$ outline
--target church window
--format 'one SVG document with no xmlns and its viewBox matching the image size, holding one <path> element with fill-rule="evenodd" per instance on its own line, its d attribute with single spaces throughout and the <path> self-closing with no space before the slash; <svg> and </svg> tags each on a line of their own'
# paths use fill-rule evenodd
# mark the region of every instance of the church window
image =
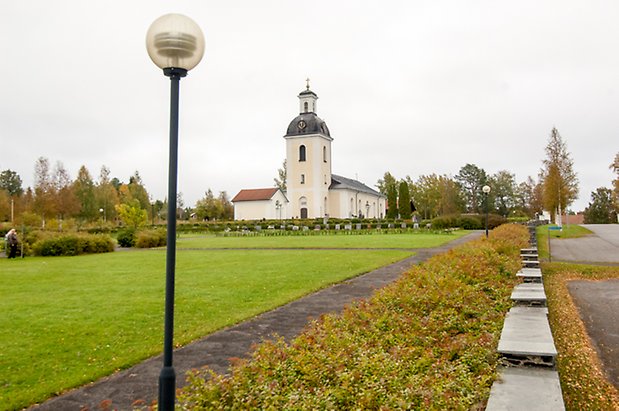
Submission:
<svg viewBox="0 0 619 411">
<path fill-rule="evenodd" d="M 327 153 L 326 146 L 323 146 L 323 162 L 327 163 Z"/>
<path fill-rule="evenodd" d="M 305 145 L 301 145 L 299 148 L 299 161 L 302 162 L 306 161 L 306 149 Z"/>
<path fill-rule="evenodd" d="M 308 101 L 304 102 L 304 112 L 306 112 L 307 114 L 308 110 L 308 102 L 306 102 Z"/>
<path fill-rule="evenodd" d="M 305 174 L 301 174 L 301 179 L 300 183 L 303 184 L 305 184 Z"/>
</svg>

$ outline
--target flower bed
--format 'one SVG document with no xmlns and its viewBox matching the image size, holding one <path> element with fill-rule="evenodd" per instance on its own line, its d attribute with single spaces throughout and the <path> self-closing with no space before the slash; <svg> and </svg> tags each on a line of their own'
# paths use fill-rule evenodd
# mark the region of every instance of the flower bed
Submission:
<svg viewBox="0 0 619 411">
<path fill-rule="evenodd" d="M 493 230 L 490 240 L 482 239 L 468 243 L 412 269 L 395 283 L 378 291 L 371 299 L 351 305 L 340 315 L 327 315 L 309 325 L 304 333 L 288 344 L 280 338 L 260 344 L 249 360 L 236 360 L 230 377 L 218 375 L 208 369 L 191 373 L 189 385 L 179 395 L 179 404 L 185 409 L 483 409 L 494 379 L 497 359 L 496 349 L 505 313 L 511 304 L 509 296 L 516 281 L 515 273 L 520 266 L 519 249 L 527 245 L 528 233 L 523 226 L 507 225 Z"/>
</svg>

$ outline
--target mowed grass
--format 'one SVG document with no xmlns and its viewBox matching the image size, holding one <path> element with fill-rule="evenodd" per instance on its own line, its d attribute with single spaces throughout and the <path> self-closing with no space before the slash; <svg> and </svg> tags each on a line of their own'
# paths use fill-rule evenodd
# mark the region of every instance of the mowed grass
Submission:
<svg viewBox="0 0 619 411">
<path fill-rule="evenodd" d="M 0 259 L 0 328 L 2 332 L 0 339 L 0 409 L 18 409 L 110 374 L 162 352 L 165 269 L 165 252 L 160 249 L 74 257 L 31 258 L 12 260 Z M 432 235 L 421 236 L 402 247 L 403 239 L 386 235 L 357 236 L 277 237 L 277 245 L 311 248 L 303 250 L 180 250 L 177 255 L 176 284 L 175 345 L 180 346 L 225 326 L 236 323 L 300 297 L 310 292 L 409 256 L 411 251 L 386 249 L 400 243 L 399 248 L 414 248 L 434 245 L 455 239 L 459 235 L 446 235 L 438 240 Z M 230 239 L 205 237 L 194 240 L 189 238 L 179 240 L 179 248 L 257 248 L 246 245 L 273 238 L 259 237 Z M 368 248 L 386 248 L 373 250 L 313 250 L 318 239 L 323 247 L 328 243 L 334 248 L 348 248 L 351 239 L 359 244 L 364 237 Z M 382 238 L 382 242 L 371 243 L 374 237 Z M 275 247 L 264 241 L 261 248 Z"/>
<path fill-rule="evenodd" d="M 394 234 L 381 234 L 377 232 L 370 234 L 357 234 L 353 232 L 342 231 L 335 234 L 324 235 L 316 234 L 312 235 L 262 236 L 232 236 L 228 237 L 209 235 L 190 235 L 182 236 L 177 242 L 177 248 L 345 248 L 366 249 L 379 248 L 406 249 L 436 247 L 444 243 L 468 234 L 468 231 L 460 230 L 451 233 L 429 234 L 425 232 Z"/>
</svg>

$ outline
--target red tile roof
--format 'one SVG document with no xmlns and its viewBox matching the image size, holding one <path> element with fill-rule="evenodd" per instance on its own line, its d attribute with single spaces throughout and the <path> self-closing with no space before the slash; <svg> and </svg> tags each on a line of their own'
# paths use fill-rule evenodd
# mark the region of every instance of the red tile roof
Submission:
<svg viewBox="0 0 619 411">
<path fill-rule="evenodd" d="M 231 201 L 234 202 L 249 201 L 253 201 L 268 200 L 272 198 L 275 193 L 280 189 L 277 188 L 265 188 L 261 189 L 245 189 L 240 191 Z"/>
</svg>

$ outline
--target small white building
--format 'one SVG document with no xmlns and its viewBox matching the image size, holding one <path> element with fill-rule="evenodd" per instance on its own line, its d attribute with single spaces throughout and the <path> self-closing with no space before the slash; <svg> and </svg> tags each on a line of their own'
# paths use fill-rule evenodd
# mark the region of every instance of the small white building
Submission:
<svg viewBox="0 0 619 411">
<path fill-rule="evenodd" d="M 234 206 L 234 220 L 259 220 L 263 219 L 276 220 L 287 219 L 288 200 L 279 188 L 265 188 L 263 189 L 245 189 L 240 191 L 231 201 Z"/>
<path fill-rule="evenodd" d="M 309 81 L 305 89 L 298 96 L 300 103 L 300 114 L 289 123 L 285 137 L 286 144 L 286 194 L 275 188 L 269 189 L 241 190 L 232 201 L 235 207 L 235 220 L 241 219 L 248 220 L 252 219 L 319 218 L 327 217 L 338 218 L 384 218 L 386 207 L 386 197 L 377 191 L 356 180 L 332 174 L 332 138 L 325 121 L 317 116 L 316 108 L 318 96 L 309 89 Z M 276 200 L 283 207 L 272 218 Z M 282 195 L 276 199 L 264 197 L 275 194 L 277 190 Z M 252 199 L 253 195 L 259 193 L 261 198 Z"/>
</svg>

